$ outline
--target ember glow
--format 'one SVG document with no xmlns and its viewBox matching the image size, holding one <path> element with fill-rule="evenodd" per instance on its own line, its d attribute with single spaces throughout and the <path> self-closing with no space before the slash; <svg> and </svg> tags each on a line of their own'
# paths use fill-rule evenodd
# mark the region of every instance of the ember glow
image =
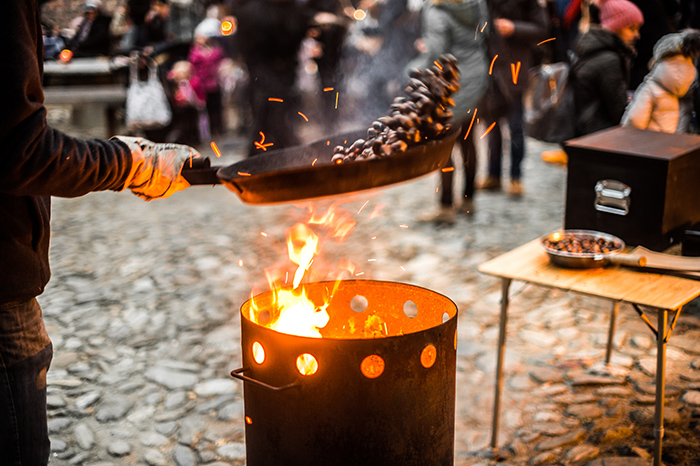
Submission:
<svg viewBox="0 0 700 466">
<path fill-rule="evenodd" d="M 498 54 L 495 54 L 493 58 L 490 65 L 489 70 L 489 75 L 492 75 L 493 67 L 495 62 L 498 57 Z"/>
<path fill-rule="evenodd" d="M 517 84 L 519 72 L 521 67 L 521 63 L 519 60 L 516 64 L 512 63 L 511 62 L 511 67 L 513 83 Z"/>
<path fill-rule="evenodd" d="M 222 35 L 227 36 L 232 34 L 235 30 L 235 25 L 233 21 L 229 20 L 225 20 L 221 22 L 221 31 Z"/>
<path fill-rule="evenodd" d="M 264 151 L 268 150 L 266 149 L 274 144 L 272 143 L 265 143 L 265 135 L 261 130 L 259 133 L 261 137 L 261 141 L 254 141 L 254 144 L 256 148 Z"/>
</svg>

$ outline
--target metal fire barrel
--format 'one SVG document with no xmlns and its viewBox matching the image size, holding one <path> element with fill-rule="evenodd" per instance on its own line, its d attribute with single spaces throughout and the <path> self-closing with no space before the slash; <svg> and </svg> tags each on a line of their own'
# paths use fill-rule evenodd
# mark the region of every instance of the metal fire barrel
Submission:
<svg viewBox="0 0 700 466">
<path fill-rule="evenodd" d="M 251 466 L 351 465 L 452 466 L 454 457 L 456 345 L 457 307 L 448 297 L 426 289 L 401 283 L 364 280 L 350 280 L 339 282 L 317 282 L 306 286 L 307 294 L 314 303 L 331 296 L 329 307 L 330 321 L 321 331 L 323 338 L 303 337 L 281 333 L 259 324 L 259 311 L 274 305 L 272 292 L 261 294 L 244 303 L 241 309 L 242 368 L 231 373 L 243 381 L 246 424 L 246 465 Z M 297 357 L 310 354 L 317 361 L 317 372 L 303 376 L 297 368 Z M 261 347 L 264 352 L 264 361 L 259 357 Z"/>
</svg>

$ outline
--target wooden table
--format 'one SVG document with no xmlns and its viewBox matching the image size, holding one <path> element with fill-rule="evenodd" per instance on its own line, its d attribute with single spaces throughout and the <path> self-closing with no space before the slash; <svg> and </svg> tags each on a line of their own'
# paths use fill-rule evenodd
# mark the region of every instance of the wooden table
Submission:
<svg viewBox="0 0 700 466">
<path fill-rule="evenodd" d="M 700 295 L 700 281 L 660 274 L 641 272 L 634 269 L 618 266 L 590 269 L 565 269 L 552 265 L 537 239 L 480 265 L 478 271 L 502 278 L 502 299 L 501 304 L 491 447 L 496 450 L 499 427 L 507 319 L 509 299 L 508 295 L 510 284 L 514 280 L 610 299 L 612 307 L 606 352 L 606 364 L 610 361 L 615 322 L 620 302 L 630 303 L 655 335 L 657 343 L 657 358 L 654 435 L 654 466 L 661 466 L 662 439 L 664 432 L 663 420 L 665 385 L 666 345 L 683 305 Z M 657 325 L 653 325 L 640 306 L 651 308 L 657 311 Z M 669 312 L 673 313 L 672 323 L 668 322 Z"/>
</svg>

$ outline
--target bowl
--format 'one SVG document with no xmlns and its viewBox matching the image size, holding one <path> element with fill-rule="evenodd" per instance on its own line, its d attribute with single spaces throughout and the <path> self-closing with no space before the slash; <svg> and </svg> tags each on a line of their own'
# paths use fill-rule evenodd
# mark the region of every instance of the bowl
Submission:
<svg viewBox="0 0 700 466">
<path fill-rule="evenodd" d="M 612 255 L 618 254 L 626 247 L 623 240 L 611 234 L 590 230 L 558 230 L 542 237 L 539 242 L 552 263 L 561 267 L 574 268 L 593 268 L 606 266 L 609 262 L 608 258 Z"/>
</svg>

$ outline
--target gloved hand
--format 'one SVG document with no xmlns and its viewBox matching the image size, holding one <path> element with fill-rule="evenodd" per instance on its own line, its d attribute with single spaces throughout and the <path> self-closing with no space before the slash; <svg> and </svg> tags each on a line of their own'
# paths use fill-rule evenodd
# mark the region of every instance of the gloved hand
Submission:
<svg viewBox="0 0 700 466">
<path fill-rule="evenodd" d="M 124 187 L 131 189 L 134 194 L 148 201 L 154 199 L 167 197 L 178 191 L 188 188 L 189 184 L 181 175 L 181 170 L 189 157 L 199 157 L 200 155 L 194 148 L 185 145 L 164 143 L 164 144 L 155 143 L 143 138 L 124 136 L 115 136 L 111 139 L 121 140 L 130 148 L 133 159 L 132 168 Z"/>
</svg>

